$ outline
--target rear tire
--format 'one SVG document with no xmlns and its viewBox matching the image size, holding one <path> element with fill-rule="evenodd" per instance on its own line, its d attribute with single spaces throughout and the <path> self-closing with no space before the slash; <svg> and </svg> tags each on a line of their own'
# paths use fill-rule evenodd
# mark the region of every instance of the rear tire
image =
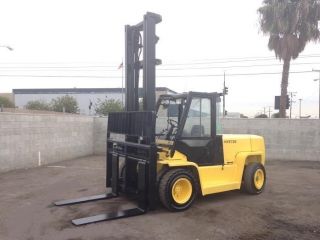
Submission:
<svg viewBox="0 0 320 240">
<path fill-rule="evenodd" d="M 197 180 L 193 173 L 186 169 L 177 168 L 179 169 L 172 169 L 165 173 L 161 179 L 159 185 L 159 197 L 161 202 L 168 210 L 173 211 L 182 211 L 188 209 L 193 203 L 197 195 L 198 191 L 198 187 Z"/>
<path fill-rule="evenodd" d="M 266 174 L 264 166 L 260 163 L 251 163 L 245 167 L 244 176 L 243 188 L 247 193 L 252 194 L 260 194 L 264 189 L 266 181 Z"/>
</svg>

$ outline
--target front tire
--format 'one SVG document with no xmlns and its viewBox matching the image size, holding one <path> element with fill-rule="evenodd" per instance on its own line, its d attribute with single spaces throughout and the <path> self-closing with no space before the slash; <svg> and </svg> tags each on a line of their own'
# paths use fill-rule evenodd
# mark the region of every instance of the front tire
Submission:
<svg viewBox="0 0 320 240">
<path fill-rule="evenodd" d="M 250 163 L 250 164 L 246 166 L 244 173 L 244 184 L 243 186 L 245 191 L 250 194 L 260 194 L 264 189 L 266 181 L 266 174 L 264 166 L 260 163 Z"/>
<path fill-rule="evenodd" d="M 168 210 L 173 211 L 182 211 L 188 209 L 193 203 L 197 195 L 198 187 L 197 180 L 192 172 L 186 169 L 172 169 L 165 173 L 161 179 L 159 185 L 159 197 L 161 202 Z"/>
</svg>

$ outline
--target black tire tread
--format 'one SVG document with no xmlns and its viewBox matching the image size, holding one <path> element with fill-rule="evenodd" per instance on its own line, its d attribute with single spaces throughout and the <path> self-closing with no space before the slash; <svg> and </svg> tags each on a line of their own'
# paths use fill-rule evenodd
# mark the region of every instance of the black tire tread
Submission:
<svg viewBox="0 0 320 240">
<path fill-rule="evenodd" d="M 250 194 L 260 194 L 264 189 L 266 182 L 266 174 L 264 166 L 260 163 L 251 163 L 247 165 L 244 172 L 244 184 L 243 186 L 245 191 Z M 254 187 L 253 177 L 255 173 L 258 169 L 262 169 L 264 173 L 264 184 L 262 188 L 260 189 L 256 189 L 255 185 Z"/>
<path fill-rule="evenodd" d="M 185 210 L 192 205 L 190 204 L 191 205 L 186 208 L 182 209 L 177 209 L 173 207 L 170 203 L 171 202 L 168 195 L 168 188 L 172 179 L 173 179 L 180 175 L 185 175 L 189 176 L 192 180 L 193 184 L 193 189 L 195 196 L 197 195 L 198 191 L 198 182 L 193 173 L 190 171 L 186 169 L 181 168 L 177 168 L 175 169 L 171 169 L 166 172 L 163 176 L 159 184 L 159 197 L 161 202 L 168 210 L 173 211 L 178 211 Z"/>
</svg>

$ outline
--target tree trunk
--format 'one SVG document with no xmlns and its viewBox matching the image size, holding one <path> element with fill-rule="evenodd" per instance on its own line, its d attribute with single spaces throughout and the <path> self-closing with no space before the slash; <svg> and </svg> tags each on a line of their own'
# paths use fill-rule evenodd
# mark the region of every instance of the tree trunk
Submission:
<svg viewBox="0 0 320 240">
<path fill-rule="evenodd" d="M 286 114 L 287 98 L 287 93 L 288 83 L 290 64 L 290 57 L 289 59 L 285 59 L 283 65 L 282 79 L 281 84 L 281 89 L 280 104 L 279 117 L 282 118 L 286 118 Z"/>
</svg>

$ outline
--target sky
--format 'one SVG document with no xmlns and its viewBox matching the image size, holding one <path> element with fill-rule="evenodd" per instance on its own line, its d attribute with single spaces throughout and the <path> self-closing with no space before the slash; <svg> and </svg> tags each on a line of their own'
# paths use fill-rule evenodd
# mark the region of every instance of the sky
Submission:
<svg viewBox="0 0 320 240">
<path fill-rule="evenodd" d="M 122 70 L 117 68 L 124 58 L 124 25 L 135 25 L 142 20 L 144 14 L 148 11 L 162 15 L 162 22 L 157 25 L 157 34 L 160 38 L 157 47 L 157 58 L 161 59 L 163 64 L 157 68 L 157 87 L 167 87 L 178 92 L 196 91 L 215 92 L 222 92 L 224 75 L 230 93 L 226 98 L 226 108 L 228 112 L 240 112 L 248 116 L 253 116 L 269 109 L 274 112 L 274 96 L 280 94 L 280 86 L 282 66 L 280 61 L 275 59 L 274 53 L 267 49 L 268 36 L 264 36 L 259 29 L 257 10 L 263 1 L 246 1 L 232 0 L 226 1 L 202 0 L 198 1 L 138 0 L 134 1 L 69 0 L 0 0 L 0 45 L 10 45 L 13 51 L 0 47 L 0 92 L 10 92 L 16 88 L 91 88 L 122 87 Z M 312 69 L 320 69 L 320 44 L 309 43 L 298 59 L 293 61 L 290 71 L 299 73 L 290 73 L 288 90 L 295 93 L 292 114 L 296 118 L 299 114 L 299 99 L 301 99 L 301 108 L 302 116 L 310 115 L 315 118 L 318 114 L 319 84 L 313 80 L 319 77 L 319 73 L 312 72 Z"/>
</svg>

